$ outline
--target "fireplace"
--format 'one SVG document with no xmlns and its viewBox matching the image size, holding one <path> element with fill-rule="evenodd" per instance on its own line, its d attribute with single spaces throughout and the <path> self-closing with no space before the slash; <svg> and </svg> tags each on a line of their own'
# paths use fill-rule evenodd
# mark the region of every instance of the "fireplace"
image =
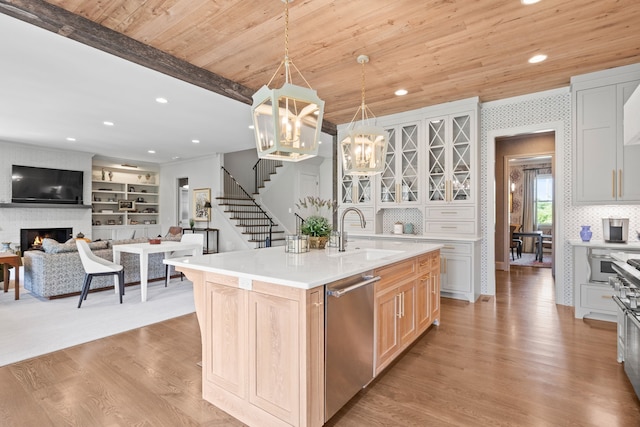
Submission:
<svg viewBox="0 0 640 427">
<path fill-rule="evenodd" d="M 42 239 L 47 238 L 51 238 L 61 243 L 65 242 L 72 237 L 73 228 L 37 228 L 33 229 L 20 229 L 20 249 L 23 253 L 28 250 L 40 250 Z"/>
</svg>

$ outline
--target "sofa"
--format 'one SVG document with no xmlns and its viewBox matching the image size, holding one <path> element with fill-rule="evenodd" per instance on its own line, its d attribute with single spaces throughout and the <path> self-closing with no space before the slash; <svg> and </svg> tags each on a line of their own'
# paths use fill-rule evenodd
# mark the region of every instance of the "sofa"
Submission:
<svg viewBox="0 0 640 427">
<path fill-rule="evenodd" d="M 62 244 L 52 239 L 44 239 L 42 245 L 42 251 L 35 250 L 27 251 L 23 254 L 24 274 L 24 288 L 36 296 L 47 298 L 77 294 L 81 291 L 85 272 L 73 238 Z M 139 283 L 140 279 L 140 263 L 138 254 L 121 253 L 121 263 L 124 267 L 125 284 Z M 113 261 L 112 245 L 119 244 L 146 242 L 147 238 L 111 241 L 98 241 L 89 243 L 90 248 L 94 254 L 109 261 Z M 156 253 L 149 256 L 148 273 L 148 281 L 165 278 L 164 253 Z M 114 276 L 103 276 L 101 277 L 94 277 L 91 283 L 91 290 L 96 289 L 114 287 Z M 172 266 L 169 274 L 176 274 Z M 165 238 L 165 240 L 173 240 L 176 238 Z"/>
</svg>

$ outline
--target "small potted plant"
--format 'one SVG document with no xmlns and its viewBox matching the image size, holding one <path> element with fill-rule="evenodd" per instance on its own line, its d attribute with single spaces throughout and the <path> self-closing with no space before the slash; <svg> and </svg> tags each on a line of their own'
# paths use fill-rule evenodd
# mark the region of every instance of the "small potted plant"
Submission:
<svg viewBox="0 0 640 427">
<path fill-rule="evenodd" d="M 303 209 L 312 214 L 305 218 L 300 230 L 302 234 L 309 236 L 309 247 L 313 249 L 324 249 L 333 229 L 330 220 L 322 214 L 323 209 L 332 214 L 336 207 L 335 201 L 321 199 L 318 197 L 309 196 L 303 199 L 300 199 L 296 205 L 299 209 Z"/>
<path fill-rule="evenodd" d="M 194 218 L 190 218 L 189 221 L 190 228 L 192 231 L 193 233 L 195 226 L 195 222 Z"/>
</svg>

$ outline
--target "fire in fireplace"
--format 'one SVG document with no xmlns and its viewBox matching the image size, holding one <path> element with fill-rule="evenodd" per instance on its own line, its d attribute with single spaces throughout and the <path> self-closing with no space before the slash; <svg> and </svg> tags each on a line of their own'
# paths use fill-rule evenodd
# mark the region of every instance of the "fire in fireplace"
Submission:
<svg viewBox="0 0 640 427">
<path fill-rule="evenodd" d="M 73 228 L 37 228 L 33 229 L 20 229 L 20 248 L 22 252 L 29 250 L 40 250 L 43 238 L 51 238 L 61 243 L 65 242 L 72 237 Z"/>
</svg>

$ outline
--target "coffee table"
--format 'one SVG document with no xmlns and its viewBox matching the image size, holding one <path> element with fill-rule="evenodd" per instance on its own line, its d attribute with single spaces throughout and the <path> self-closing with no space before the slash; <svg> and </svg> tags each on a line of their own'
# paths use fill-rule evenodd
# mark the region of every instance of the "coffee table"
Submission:
<svg viewBox="0 0 640 427">
<path fill-rule="evenodd" d="M 20 277 L 19 268 L 22 264 L 21 257 L 18 255 L 11 253 L 0 253 L 0 263 L 3 264 L 4 271 L 4 293 L 8 292 L 9 282 L 9 266 L 13 266 L 15 270 L 15 278 L 14 282 L 15 292 L 15 300 L 19 300 Z"/>
</svg>

